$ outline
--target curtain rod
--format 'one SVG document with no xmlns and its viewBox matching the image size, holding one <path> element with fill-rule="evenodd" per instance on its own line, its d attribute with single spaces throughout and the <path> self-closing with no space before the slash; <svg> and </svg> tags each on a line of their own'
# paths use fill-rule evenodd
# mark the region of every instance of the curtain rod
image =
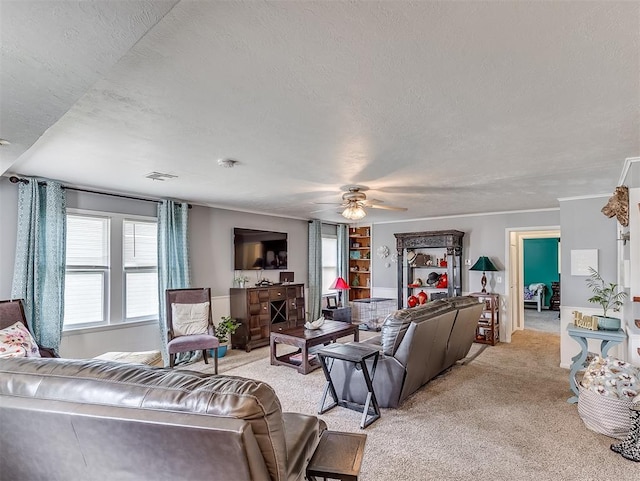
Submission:
<svg viewBox="0 0 640 481">
<path fill-rule="evenodd" d="M 140 201 L 160 203 L 160 200 L 146 198 L 113 193 L 99 191 L 87 189 L 66 186 L 62 186 L 63 189 L 94 194 L 111 196 L 121 198 Z M 15 184 L 20 183 L 24 183 L 26 184 L 30 182 L 29 179 L 21 178 L 12 175 L 9 179 L 10 182 Z M 46 181 L 40 181 L 38 185 L 46 185 Z M 188 208 L 191 209 L 192 205 L 188 203 Z"/>
</svg>

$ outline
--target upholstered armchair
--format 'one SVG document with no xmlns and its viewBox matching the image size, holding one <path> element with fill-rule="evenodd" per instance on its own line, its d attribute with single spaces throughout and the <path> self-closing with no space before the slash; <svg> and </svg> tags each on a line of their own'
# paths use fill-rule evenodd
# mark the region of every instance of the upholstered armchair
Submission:
<svg viewBox="0 0 640 481">
<path fill-rule="evenodd" d="M 31 332 L 29 328 L 24 309 L 23 303 L 21 299 L 17 299 L 15 300 L 0 300 L 0 329 L 4 329 L 18 322 L 20 322 Z M 44 347 L 38 345 L 40 356 L 50 358 L 55 357 L 59 357 L 53 349 Z"/>
<path fill-rule="evenodd" d="M 208 349 L 214 349 L 214 359 L 215 373 L 218 374 L 218 360 L 217 353 L 220 341 L 214 336 L 211 307 L 211 297 L 210 288 L 188 288 L 186 289 L 166 289 L 166 314 L 168 333 L 168 349 L 170 361 L 170 367 L 174 367 L 176 354 L 183 352 L 202 350 L 205 363 L 208 364 Z"/>
</svg>

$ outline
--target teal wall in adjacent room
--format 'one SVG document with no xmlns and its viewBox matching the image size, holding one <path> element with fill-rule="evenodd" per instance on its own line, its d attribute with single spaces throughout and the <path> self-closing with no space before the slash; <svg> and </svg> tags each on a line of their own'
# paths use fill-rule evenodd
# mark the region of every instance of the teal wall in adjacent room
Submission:
<svg viewBox="0 0 640 481">
<path fill-rule="evenodd" d="M 558 270 L 558 238 L 541 238 L 539 239 L 525 239 L 523 244 L 524 268 L 524 285 L 527 286 L 533 283 L 546 283 L 545 304 L 548 307 L 552 291 L 550 283 L 559 281 Z"/>
</svg>

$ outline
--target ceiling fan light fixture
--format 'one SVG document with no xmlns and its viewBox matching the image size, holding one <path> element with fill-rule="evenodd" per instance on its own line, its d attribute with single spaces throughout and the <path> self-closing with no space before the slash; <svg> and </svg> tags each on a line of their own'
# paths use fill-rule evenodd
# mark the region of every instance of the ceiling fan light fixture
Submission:
<svg viewBox="0 0 640 481">
<path fill-rule="evenodd" d="M 342 213 L 342 216 L 350 220 L 359 220 L 365 217 L 366 213 L 364 209 L 359 205 L 355 204 L 351 204 L 346 207 Z"/>
</svg>

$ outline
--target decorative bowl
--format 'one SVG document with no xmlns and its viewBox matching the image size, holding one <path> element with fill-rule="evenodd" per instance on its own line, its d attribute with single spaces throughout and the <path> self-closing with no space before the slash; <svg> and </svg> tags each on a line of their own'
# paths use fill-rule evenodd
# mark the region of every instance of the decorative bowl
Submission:
<svg viewBox="0 0 640 481">
<path fill-rule="evenodd" d="M 318 329 L 323 325 L 325 321 L 325 317 L 321 317 L 316 320 L 311 322 L 307 321 L 304 325 L 306 329 L 314 330 Z"/>
</svg>

